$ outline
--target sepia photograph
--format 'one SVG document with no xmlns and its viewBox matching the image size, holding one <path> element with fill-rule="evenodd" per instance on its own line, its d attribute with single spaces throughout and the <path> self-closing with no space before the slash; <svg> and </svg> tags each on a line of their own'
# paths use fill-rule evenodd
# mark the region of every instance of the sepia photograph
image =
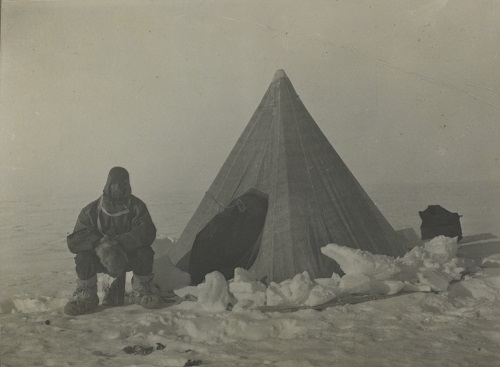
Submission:
<svg viewBox="0 0 500 367">
<path fill-rule="evenodd" d="M 0 367 L 39 366 L 94 366 L 362 367 L 496 366 L 500 356 L 500 0 L 0 0 Z"/>
</svg>

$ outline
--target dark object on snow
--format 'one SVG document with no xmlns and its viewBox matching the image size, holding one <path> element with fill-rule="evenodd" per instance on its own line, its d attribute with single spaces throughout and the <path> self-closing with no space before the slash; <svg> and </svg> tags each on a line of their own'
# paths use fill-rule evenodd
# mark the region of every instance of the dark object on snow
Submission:
<svg viewBox="0 0 500 367">
<path fill-rule="evenodd" d="M 50 320 L 46 320 L 45 323 L 46 325 L 50 325 L 51 321 L 50 323 Z"/>
<path fill-rule="evenodd" d="M 153 352 L 154 348 L 155 347 L 146 347 L 138 345 L 134 345 L 136 346 L 128 346 L 124 348 L 123 349 L 124 352 L 128 354 L 141 355 L 147 355 Z"/>
<path fill-rule="evenodd" d="M 459 242 L 462 238 L 462 231 L 460 221 L 461 214 L 453 213 L 445 209 L 439 205 L 429 205 L 426 210 L 418 212 L 422 220 L 421 231 L 421 236 L 422 240 L 432 239 L 437 236 L 442 235 L 452 238 L 457 237 Z"/>
<path fill-rule="evenodd" d="M 200 360 L 189 360 L 185 363 L 184 367 L 194 366 L 198 366 L 202 365 L 203 362 Z"/>
<path fill-rule="evenodd" d="M 166 346 L 161 343 L 156 343 L 157 347 L 155 348 L 158 350 L 162 350 L 166 348 Z"/>
<path fill-rule="evenodd" d="M 249 269 L 254 262 L 259 251 L 261 234 L 266 218 L 268 207 L 268 195 L 256 190 L 252 189 L 235 199 L 221 212 L 214 217 L 197 235 L 190 254 L 189 267 L 192 283 L 196 285 L 200 283 L 205 279 L 205 275 L 214 271 L 220 271 L 227 280 L 234 278 L 234 269 L 238 267 Z"/>
<path fill-rule="evenodd" d="M 115 307 L 124 305 L 125 292 L 126 280 L 126 272 L 124 272 L 113 280 L 111 284 L 106 288 L 103 283 L 104 298 L 101 305 Z"/>
</svg>

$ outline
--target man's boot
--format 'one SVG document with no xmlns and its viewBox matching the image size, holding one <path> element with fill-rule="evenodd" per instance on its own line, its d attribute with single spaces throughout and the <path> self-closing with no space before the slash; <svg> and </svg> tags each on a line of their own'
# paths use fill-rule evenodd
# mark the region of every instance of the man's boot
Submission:
<svg viewBox="0 0 500 367">
<path fill-rule="evenodd" d="M 73 299 L 66 304 L 64 308 L 64 313 L 71 316 L 76 316 L 84 314 L 89 312 L 97 307 L 99 303 L 99 299 L 97 293 L 97 275 L 95 275 L 87 280 L 77 279 L 77 286 L 76 290 L 73 295 Z"/>
<path fill-rule="evenodd" d="M 112 307 L 116 306 L 120 306 L 124 305 L 125 288 L 126 276 L 125 272 L 118 276 L 116 279 L 115 278 L 109 287 L 110 288 L 104 289 L 104 294 L 102 304 L 103 305 Z"/>
<path fill-rule="evenodd" d="M 163 306 L 163 301 L 154 288 L 153 279 L 154 275 L 150 274 L 145 276 L 142 276 L 134 274 L 132 280 L 132 290 L 131 299 L 133 303 L 139 304 L 143 307 L 147 309 L 151 309 L 160 308 Z"/>
</svg>

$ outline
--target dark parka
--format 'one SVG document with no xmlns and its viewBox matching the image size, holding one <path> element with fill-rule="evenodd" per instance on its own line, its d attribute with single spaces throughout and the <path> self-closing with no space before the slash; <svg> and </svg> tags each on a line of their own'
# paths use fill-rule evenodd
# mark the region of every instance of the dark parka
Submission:
<svg viewBox="0 0 500 367">
<path fill-rule="evenodd" d="M 117 172 L 112 169 L 110 173 L 102 196 L 82 209 L 78 217 L 73 233 L 67 237 L 67 244 L 70 251 L 75 254 L 84 251 L 93 251 L 101 239 L 105 236 L 116 240 L 127 253 L 142 246 L 151 246 L 156 237 L 156 229 L 146 206 L 143 201 L 131 194 L 131 189 L 128 183 L 128 173 L 124 168 Z M 110 187 L 112 183 L 125 177 L 128 186 L 125 197 L 118 201 L 112 201 L 110 193 Z M 124 215 L 112 215 L 123 211 Z"/>
</svg>

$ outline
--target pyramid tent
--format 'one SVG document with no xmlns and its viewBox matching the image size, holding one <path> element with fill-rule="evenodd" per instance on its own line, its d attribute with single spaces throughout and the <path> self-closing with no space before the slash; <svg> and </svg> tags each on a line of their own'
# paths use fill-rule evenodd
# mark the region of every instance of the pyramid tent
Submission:
<svg viewBox="0 0 500 367">
<path fill-rule="evenodd" d="M 259 276 L 278 282 L 307 270 L 311 278 L 330 277 L 334 271 L 340 272 L 338 265 L 320 252 L 320 248 L 331 242 L 379 254 L 399 256 L 404 254 L 404 248 L 398 242 L 397 234 L 371 200 L 336 152 L 306 109 L 283 70 L 278 70 L 262 100 L 179 239 L 167 253 L 173 263 L 188 271 L 188 264 L 195 264 L 193 243 L 211 238 L 218 241 L 229 236 L 213 228 L 228 228 L 232 225 L 222 218 L 234 218 L 233 214 L 244 210 L 245 206 L 239 198 L 251 189 L 267 198 L 266 211 L 259 211 L 264 214 L 263 228 L 254 226 L 260 232 L 244 250 L 248 255 L 243 261 L 236 259 L 238 266 L 249 268 Z M 221 258 L 226 251 L 214 245 L 212 252 L 210 247 L 198 253 L 198 264 Z M 240 239 L 236 238 L 228 246 L 240 246 L 248 236 L 242 232 Z M 160 257 L 155 266 L 162 266 Z"/>
</svg>

